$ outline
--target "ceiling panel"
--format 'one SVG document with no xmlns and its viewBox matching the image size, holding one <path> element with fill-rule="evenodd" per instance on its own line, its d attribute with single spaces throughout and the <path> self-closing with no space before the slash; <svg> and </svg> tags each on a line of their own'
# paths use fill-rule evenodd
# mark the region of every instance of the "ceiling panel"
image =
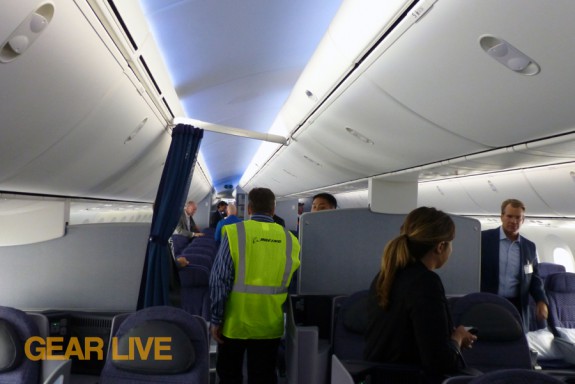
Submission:
<svg viewBox="0 0 575 384">
<path fill-rule="evenodd" d="M 566 216 L 575 217 L 575 206 L 572 199 L 575 195 L 575 163 L 565 164 L 542 168 L 535 169 L 525 172 L 525 176 L 540 197 L 551 207 L 552 211 L 561 216 Z M 530 207 L 527 208 L 531 211 Z"/>
<path fill-rule="evenodd" d="M 321 145 L 332 148 L 346 148 L 338 154 L 346 160 L 357 162 L 363 170 L 364 175 L 377 174 L 454 157 L 468 153 L 481 151 L 487 149 L 461 137 L 456 136 L 407 109 L 368 80 L 361 78 L 354 82 L 350 87 L 329 106 L 301 136 L 295 136 L 301 141 L 308 137 L 313 138 Z M 346 128 L 351 128 L 374 143 L 367 144 L 346 132 Z"/>
<path fill-rule="evenodd" d="M 575 45 L 566 37 L 575 34 L 575 24 L 571 22 L 571 16 L 575 10 L 575 3 L 571 1 L 529 2 L 528 7 L 523 0 L 492 1 L 478 0 L 472 1 L 442 0 L 434 4 L 433 8 L 392 45 L 366 73 L 377 84 L 409 109 L 449 131 L 490 147 L 505 146 L 572 130 L 575 125 L 575 111 L 571 102 L 575 97 L 575 88 L 571 62 L 575 54 Z M 487 34 L 506 40 L 531 57 L 541 66 L 541 72 L 534 76 L 525 76 L 509 70 L 484 52 L 479 43 L 480 37 Z"/>
<path fill-rule="evenodd" d="M 486 175 L 481 177 L 472 176 L 462 181 L 465 191 L 477 205 L 487 212 L 500 212 L 500 206 L 503 201 L 510 198 L 515 198 L 523 201 L 527 204 L 528 215 L 543 216 L 551 214 L 557 215 L 547 203 L 541 198 L 525 176 L 523 172 L 518 171 Z"/>
<path fill-rule="evenodd" d="M 208 1 L 168 1 L 142 0 L 141 4 L 161 53 L 172 77 L 173 83 L 187 117 L 211 123 L 260 132 L 268 131 L 302 71 L 327 29 L 342 1 L 274 0 L 251 0 L 238 2 L 234 0 Z M 225 183 L 237 184 L 259 144 L 249 140 L 233 138 L 221 138 L 216 134 L 205 133 L 201 150 L 207 162 L 216 190 L 222 190 Z"/>
<path fill-rule="evenodd" d="M 450 213 L 463 214 L 487 214 L 491 212 L 483 208 L 472 199 L 458 178 L 439 182 L 428 182 L 420 183 L 418 187 L 418 206 L 432 206 Z"/>
<path fill-rule="evenodd" d="M 17 174 L 21 168 L 38 158 L 49 148 L 56 144 L 86 118 L 106 95 L 123 76 L 123 70 L 109 53 L 98 37 L 89 26 L 73 2 L 69 1 L 56 2 L 54 19 L 31 47 L 15 60 L 8 63 L 0 63 L 0 116 L 2 116 L 2 140 L 0 140 L 0 161 L 3 165 L 0 171 L 0 181 Z M 13 17 L 12 12 L 0 12 L 0 25 L 5 25 L 3 19 Z M 36 5 L 28 4 L 30 13 Z M 1 42 L 8 36 L 0 36 Z"/>
</svg>

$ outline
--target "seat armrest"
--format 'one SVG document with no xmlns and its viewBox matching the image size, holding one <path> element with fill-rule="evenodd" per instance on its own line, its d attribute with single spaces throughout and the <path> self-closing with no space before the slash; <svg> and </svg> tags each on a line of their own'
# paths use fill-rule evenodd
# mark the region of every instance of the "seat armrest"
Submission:
<svg viewBox="0 0 575 384">
<path fill-rule="evenodd" d="M 42 361 L 42 377 L 41 384 L 52 384 L 57 383 L 62 384 L 66 384 L 70 383 L 70 379 L 71 371 L 72 360 L 68 359 L 69 360 L 46 360 Z M 61 378 L 63 380 L 58 380 Z"/>
</svg>

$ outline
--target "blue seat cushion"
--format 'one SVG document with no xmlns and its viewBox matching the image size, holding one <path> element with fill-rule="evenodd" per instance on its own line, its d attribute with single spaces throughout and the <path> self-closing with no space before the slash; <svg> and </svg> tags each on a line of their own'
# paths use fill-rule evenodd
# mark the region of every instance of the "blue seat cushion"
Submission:
<svg viewBox="0 0 575 384">
<path fill-rule="evenodd" d="M 352 303 L 342 308 L 343 312 L 343 324 L 346 329 L 351 332 L 357 334 L 364 335 L 367 329 L 368 325 L 367 315 L 368 300 L 368 296 L 363 296 Z"/>
</svg>

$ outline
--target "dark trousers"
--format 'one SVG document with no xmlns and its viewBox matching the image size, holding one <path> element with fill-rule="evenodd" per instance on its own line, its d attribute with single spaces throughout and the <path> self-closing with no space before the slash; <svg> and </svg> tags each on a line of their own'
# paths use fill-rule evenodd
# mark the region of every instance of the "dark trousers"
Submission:
<svg viewBox="0 0 575 384">
<path fill-rule="evenodd" d="M 221 384 L 243 384 L 243 363 L 244 355 L 247 351 L 247 364 L 248 384 L 277 384 L 276 364 L 278 349 L 280 343 L 280 339 L 270 339 L 254 340 L 232 339 L 224 337 L 224 344 L 218 344 L 216 370 Z"/>
</svg>

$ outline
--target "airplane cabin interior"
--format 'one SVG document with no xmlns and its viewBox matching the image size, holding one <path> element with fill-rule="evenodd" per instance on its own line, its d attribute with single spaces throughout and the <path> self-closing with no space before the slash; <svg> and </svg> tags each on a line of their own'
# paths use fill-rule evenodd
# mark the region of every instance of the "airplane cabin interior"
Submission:
<svg viewBox="0 0 575 384">
<path fill-rule="evenodd" d="M 546 374 L 562 382 L 575 382 L 575 127 L 574 22 L 575 3 L 568 0 L 388 0 L 4 0 L 0 5 L 0 308 L 0 382 L 95 384 L 99 383 L 184 382 L 215 384 L 215 342 L 209 338 L 209 275 L 218 250 L 209 218 L 221 200 L 237 206 L 239 219 L 249 219 L 247 195 L 255 187 L 269 188 L 276 196 L 275 212 L 301 243 L 301 265 L 286 304 L 283 362 L 277 367 L 281 383 L 366 383 L 374 368 L 349 363 L 361 359 L 363 325 L 349 321 L 350 316 L 363 319 L 362 295 L 379 269 L 384 245 L 398 234 L 404 216 L 417 206 L 435 207 L 449 214 L 457 225 L 450 262 L 437 271 L 458 314 L 465 300 L 478 300 L 481 277 L 481 231 L 501 226 L 501 202 L 514 197 L 527 206 L 520 234 L 536 244 L 541 277 L 549 298 L 550 319 L 516 335 L 502 323 L 479 330 L 496 344 L 499 333 L 507 336 L 498 349 L 487 344 L 464 356 L 487 371 L 517 368 Z M 168 272 L 166 258 L 154 265 L 146 255 L 157 236 L 151 232 L 163 206 L 180 213 L 188 200 L 198 204 L 193 218 L 205 237 L 179 250 L 173 235 L 162 247 L 174 257 L 184 256 L 191 266 Z M 175 359 L 167 372 L 162 365 L 135 365 L 129 357 L 119 364 L 109 357 L 134 350 L 134 344 L 118 345 L 114 335 L 155 336 L 155 323 L 168 335 L 186 341 L 177 346 L 188 359 Z M 200 133 L 186 175 L 177 199 L 160 199 L 177 132 L 190 129 Z M 178 308 L 140 308 L 144 281 L 153 273 L 179 275 Z M 5 363 L 2 353 L 12 353 L 13 333 L 61 341 L 52 353 L 65 359 Z M 337 210 L 311 212 L 313 195 L 326 192 L 337 198 Z M 387 378 L 391 382 L 418 382 L 411 373 L 397 372 Z M 97 358 L 86 358 L 80 353 L 91 339 Z M 502 358 L 491 366 L 481 359 L 490 354 Z M 511 362 L 506 355 L 522 356 Z"/>
</svg>

